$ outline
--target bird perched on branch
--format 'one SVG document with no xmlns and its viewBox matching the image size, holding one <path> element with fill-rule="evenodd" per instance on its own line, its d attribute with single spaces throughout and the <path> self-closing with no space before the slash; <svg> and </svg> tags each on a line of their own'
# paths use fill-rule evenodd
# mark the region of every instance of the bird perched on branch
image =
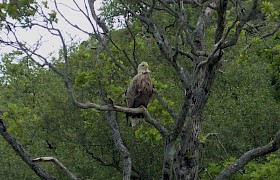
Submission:
<svg viewBox="0 0 280 180">
<path fill-rule="evenodd" d="M 127 107 L 132 108 L 136 108 L 141 106 L 141 105 L 147 108 L 149 102 L 150 102 L 153 92 L 153 85 L 151 81 L 149 66 L 148 66 L 147 62 L 142 62 L 138 67 L 138 71 L 137 75 L 134 76 L 126 92 L 126 99 Z M 141 114 L 126 113 L 127 122 L 128 121 L 130 116 L 131 118 L 130 117 L 131 125 L 132 126 L 134 126 L 138 124 L 141 118 L 145 117 L 143 116 L 145 115 Z"/>
</svg>

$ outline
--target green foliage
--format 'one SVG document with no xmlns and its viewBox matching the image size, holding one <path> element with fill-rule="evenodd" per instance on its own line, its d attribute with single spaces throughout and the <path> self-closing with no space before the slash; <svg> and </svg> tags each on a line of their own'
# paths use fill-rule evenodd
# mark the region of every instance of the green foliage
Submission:
<svg viewBox="0 0 280 180">
<path fill-rule="evenodd" d="M 280 50 L 279 39 L 280 35 L 279 33 L 274 36 L 275 40 L 270 46 L 272 47 L 267 47 L 265 44 L 261 46 L 261 47 L 258 51 L 257 55 L 258 55 L 262 58 L 267 62 L 268 62 L 268 70 L 270 74 L 271 80 L 271 84 L 273 88 L 272 93 L 276 100 L 277 99 L 279 102 L 280 98 L 280 55 Z"/>
<path fill-rule="evenodd" d="M 206 132 L 217 133 L 227 152 L 232 156 L 239 156 L 248 149 L 265 144 L 269 141 L 280 128 L 276 118 L 279 117 L 279 105 L 272 97 L 269 90 L 271 89 L 269 75 L 266 67 L 262 62 L 251 62 L 244 65 L 231 65 L 224 69 L 224 73 L 220 74 L 213 88 L 211 97 L 206 108 L 206 121 L 204 125 L 204 129 Z M 215 150 L 218 144 L 219 150 L 207 152 L 210 157 L 226 158 L 226 155 L 223 149 L 215 139 L 211 139 L 210 142 L 216 142 L 205 145 L 207 150 L 214 148 Z M 229 141 L 226 139 L 232 139 Z"/>
<path fill-rule="evenodd" d="M 53 22 L 57 23 L 58 19 L 57 18 L 57 13 L 53 10 L 48 14 L 49 16 L 48 20 L 51 24 Z"/>
<path fill-rule="evenodd" d="M 5 0 L 0 3 L 0 13 L 1 21 L 0 23 L 2 27 L 5 19 L 6 21 L 6 18 L 10 18 L 14 19 L 27 26 L 31 21 L 32 17 L 37 11 L 37 7 L 38 9 L 37 3 L 33 0 L 11 0 L 9 1 Z"/>
<path fill-rule="evenodd" d="M 62 79 L 48 68 L 38 68 L 29 58 L 22 58 L 22 52 L 14 52 L 4 56 L 0 68 L 0 107 L 4 112 L 3 117 L 10 131 L 33 157 L 46 156 L 55 156 L 68 168 L 81 179 L 121 179 L 122 158 L 114 145 L 111 132 L 107 120 L 106 112 L 102 112 L 92 109 L 78 109 L 72 105 L 64 87 Z M 280 97 L 279 34 L 274 35 L 273 40 L 265 41 L 256 35 L 267 31 L 263 28 L 249 31 L 252 24 L 247 24 L 248 29 L 242 30 L 238 46 L 224 52 L 225 61 L 212 90 L 209 101 L 205 108 L 205 121 L 203 129 L 204 133 L 217 133 L 216 138 L 201 135 L 201 141 L 204 147 L 203 151 L 204 159 L 203 165 L 208 171 L 201 174 L 203 179 L 211 179 L 236 159 L 228 157 L 238 157 L 247 150 L 267 143 L 279 128 L 279 103 L 275 100 Z M 177 73 L 164 58 L 154 40 L 147 31 L 146 27 L 138 21 L 128 15 L 118 1 L 103 1 L 103 17 L 113 30 L 118 19 L 112 17 L 121 15 L 126 18 L 129 29 L 117 29 L 108 34 L 114 43 L 109 43 L 110 52 L 100 49 L 97 41 L 92 38 L 69 48 L 68 55 L 70 66 L 70 75 L 71 87 L 77 99 L 82 102 L 94 102 L 100 104 L 105 104 L 110 97 L 116 105 L 125 106 L 124 93 L 131 79 L 128 74 L 135 75 L 138 62 L 145 61 L 149 63 L 155 87 L 164 100 L 175 112 L 179 112 L 183 99 L 183 89 Z M 151 125 L 143 121 L 137 126 L 132 128 L 127 125 L 124 113 L 114 112 L 125 144 L 129 149 L 133 163 L 133 174 L 138 174 L 144 179 L 160 179 L 163 159 L 163 143 L 159 132 Z M 5 155 L 0 166 L 0 177 L 4 176 L 8 179 L 24 178 L 36 179 L 36 175 L 18 158 L 10 147 L 4 142 L 0 140 L 0 152 Z M 248 164 L 240 174 L 235 175 L 233 179 L 243 178 L 248 179 L 273 179 L 279 172 L 279 155 L 277 154 Z M 0 4 L 0 17 L 4 19 L 10 17 L 28 24 L 38 7 L 34 1 L 20 0 L 21 7 L 6 1 Z M 168 13 L 153 13 L 153 20 L 167 29 L 167 35 L 171 44 L 177 40 L 174 34 L 179 33 L 174 30 L 180 26 Z M 154 97 L 148 108 L 152 116 L 160 121 L 167 129 L 171 129 L 174 123 L 170 115 Z M 262 1 L 262 11 L 271 22 L 275 21 L 280 17 L 274 2 Z M 212 49 L 213 39 L 215 35 L 216 22 L 211 20 L 211 24 L 206 33 L 206 49 Z M 64 175 L 54 166 L 47 164 L 41 164 L 49 173 L 61 179 L 65 179 Z M 185 8 L 191 26 L 196 24 L 197 13 L 191 5 Z M 61 50 L 59 56 L 53 59 L 52 63 L 65 73 L 65 66 Z M 190 60 L 178 55 L 178 62 L 188 70 L 192 71 Z M 233 21 L 235 11 L 227 10 L 227 22 L 225 26 L 229 27 Z M 51 10 L 48 14 L 48 23 L 57 22 L 57 13 Z M 138 1 L 133 1 L 130 7 L 140 13 L 144 13 Z M 121 71 L 117 63 L 125 67 L 129 72 Z M 47 1 L 43 0 L 42 5 L 49 10 Z M 181 50 L 189 51 L 189 46 L 181 46 Z M 188 38 L 182 36 L 181 41 Z M 212 18 L 216 19 L 216 13 Z M 110 57 L 113 53 L 114 59 Z M 232 30 L 229 35 L 233 34 Z"/>
<path fill-rule="evenodd" d="M 270 20 L 274 21 L 279 19 L 279 16 L 280 14 L 278 10 L 277 11 L 273 3 L 269 1 L 262 1 L 261 4 L 262 2 L 261 6 L 262 4 L 262 10 L 261 8 L 262 13 L 266 14 L 266 16 L 268 19 L 269 20 Z"/>
<path fill-rule="evenodd" d="M 275 92 L 275 88 L 271 83 L 271 62 L 278 61 L 273 57 L 276 55 L 265 55 L 269 52 L 275 52 L 274 48 L 268 48 L 268 44 L 277 44 L 277 39 L 274 41 L 264 41 L 257 37 L 253 37 L 247 38 L 247 44 L 249 40 L 250 46 L 244 48 L 246 39 L 242 35 L 238 46 L 225 53 L 225 64 L 218 75 L 211 92 L 211 95 L 205 108 L 205 123 L 203 124 L 204 134 L 211 133 L 218 133 L 217 138 L 209 137 L 204 145 L 205 163 L 216 162 L 227 159 L 229 156 L 238 157 L 246 151 L 255 147 L 264 145 L 268 142 L 280 128 L 278 121 L 280 105 L 272 92 L 279 94 L 279 90 Z"/>
</svg>

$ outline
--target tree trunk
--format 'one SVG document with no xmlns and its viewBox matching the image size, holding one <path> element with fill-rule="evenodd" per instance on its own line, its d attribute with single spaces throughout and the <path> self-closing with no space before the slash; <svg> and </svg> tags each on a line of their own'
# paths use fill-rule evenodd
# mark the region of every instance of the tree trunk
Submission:
<svg viewBox="0 0 280 180">
<path fill-rule="evenodd" d="M 171 140 L 171 136 L 167 136 L 165 140 L 164 151 L 164 155 L 163 172 L 163 179 L 165 180 L 169 180 L 173 179 L 173 163 L 175 151 L 175 141 L 173 141 Z"/>
<path fill-rule="evenodd" d="M 184 180 L 188 179 L 193 180 L 199 179 L 199 174 L 200 150 L 199 134 L 201 133 L 201 127 L 203 119 L 203 109 L 208 99 L 210 90 L 212 85 L 217 71 L 220 66 L 219 63 L 208 64 L 204 66 L 200 66 L 198 62 L 196 66 L 194 69 L 196 75 L 193 80 L 192 84 L 191 93 L 189 100 L 191 104 L 188 115 L 185 122 L 184 127 L 180 135 L 180 140 L 179 149 L 174 158 L 174 172 L 176 179 Z M 221 52 L 210 60 L 212 62 L 218 62 L 221 58 Z M 200 62 L 204 61 L 200 59 L 197 61 Z"/>
<path fill-rule="evenodd" d="M 198 174 L 200 155 L 199 140 L 198 138 L 201 131 L 201 116 L 196 116 L 187 120 L 185 127 L 181 134 L 180 141 L 180 149 L 176 155 L 174 159 L 174 171 L 176 179 L 185 180 L 185 179 L 189 179 L 193 180 L 198 179 Z"/>
</svg>

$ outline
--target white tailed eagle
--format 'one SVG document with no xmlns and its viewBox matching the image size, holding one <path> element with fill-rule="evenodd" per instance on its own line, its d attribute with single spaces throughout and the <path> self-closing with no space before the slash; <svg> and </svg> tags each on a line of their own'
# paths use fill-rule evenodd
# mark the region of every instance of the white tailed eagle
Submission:
<svg viewBox="0 0 280 180">
<path fill-rule="evenodd" d="M 151 81 L 149 66 L 148 66 L 147 62 L 142 62 L 138 67 L 138 74 L 134 76 L 126 92 L 126 99 L 127 107 L 132 108 L 136 108 L 141 106 L 141 105 L 147 108 L 149 102 L 150 102 L 153 92 L 153 85 Z M 130 120 L 131 122 L 131 126 L 134 126 L 138 124 L 140 120 L 141 117 L 142 119 L 145 115 L 141 114 L 126 113 L 127 122 L 130 116 Z"/>
</svg>

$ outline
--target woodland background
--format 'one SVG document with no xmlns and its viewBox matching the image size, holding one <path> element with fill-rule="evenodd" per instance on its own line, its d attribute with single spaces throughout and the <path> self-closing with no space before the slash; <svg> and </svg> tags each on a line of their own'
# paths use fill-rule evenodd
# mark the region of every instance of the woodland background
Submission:
<svg viewBox="0 0 280 180">
<path fill-rule="evenodd" d="M 32 157 L 51 156 L 55 157 L 74 174 L 80 179 L 122 179 L 123 160 L 112 139 L 112 133 L 104 112 L 93 109 L 82 109 L 75 106 L 69 97 L 63 79 L 48 66 L 41 67 L 19 49 L 1 56 L 0 73 L 0 108 L 3 113 L 2 117 L 10 134 L 14 136 Z M 267 29 L 248 23 L 242 31 L 237 44 L 229 49 L 225 49 L 223 53 L 223 63 L 217 74 L 207 103 L 204 108 L 202 131 L 199 138 L 202 147 L 199 174 L 200 179 L 213 179 L 226 167 L 250 149 L 264 145 L 270 142 L 280 128 L 280 32 L 276 32 L 267 39 L 260 36 L 273 27 L 269 25 Z M 112 42 L 107 43 L 115 59 L 108 56 L 108 52 L 98 47 L 99 43 L 94 36 L 81 43 L 72 42 L 68 47 L 69 75 L 72 89 L 77 99 L 82 102 L 93 102 L 104 105 L 109 97 L 114 100 L 114 104 L 125 107 L 124 92 L 136 70 L 136 64 L 146 60 L 149 64 L 152 76 L 157 92 L 161 97 L 175 112 L 179 112 L 184 94 L 183 88 L 175 70 L 164 58 L 153 37 L 143 29 L 141 22 L 130 20 L 129 24 L 121 24 L 117 27 L 111 18 L 113 13 L 118 13 L 110 1 L 105 1 L 102 10 L 102 16 L 107 18 L 107 24 L 110 29 Z M 155 127 L 144 121 L 134 128 L 127 126 L 124 112 L 114 112 L 124 144 L 129 150 L 132 161 L 132 175 L 146 179 L 158 179 L 162 176 L 163 148 L 164 143 L 162 137 Z M 234 175 L 231 179 L 278 179 L 280 172 L 280 154 L 279 150 L 271 154 L 254 159 Z M 37 175 L 19 158 L 9 144 L 1 137 L 0 142 L 1 161 L 0 166 L 0 177 L 7 179 L 40 179 Z M 173 123 L 171 116 L 155 96 L 147 109 L 154 119 L 159 119 L 166 129 L 172 129 Z M 9 2 L 0 2 L 1 29 L 9 30 L 3 12 L 20 21 L 27 17 L 34 17 L 34 12 L 19 11 Z M 279 12 L 280 2 L 261 1 L 262 11 L 266 16 L 266 22 L 279 22 Z M 68 179 L 55 165 L 43 162 L 39 164 L 50 174 L 60 179 Z M 63 71 L 65 70 L 63 48 L 57 56 L 49 57 L 53 65 Z M 164 13 L 155 17 L 161 19 L 165 24 L 174 20 Z M 48 21 L 55 24 L 57 12 L 48 16 Z M 215 36 L 213 28 L 208 28 L 204 37 Z M 180 60 L 183 67 L 192 68 L 188 62 Z M 35 3 L 32 1 L 19 1 L 26 5 Z M 193 8 L 188 8 L 190 14 L 197 15 Z M 166 33 L 177 34 L 171 27 Z M 206 38 L 206 46 L 210 46 L 212 42 Z M 8 45 L 5 41 L 1 38 L 1 44 Z M 243 1 L 244 6 L 251 1 Z M 106 89 L 106 99 L 102 94 Z M 119 67 L 126 67 L 125 71 Z"/>
</svg>

